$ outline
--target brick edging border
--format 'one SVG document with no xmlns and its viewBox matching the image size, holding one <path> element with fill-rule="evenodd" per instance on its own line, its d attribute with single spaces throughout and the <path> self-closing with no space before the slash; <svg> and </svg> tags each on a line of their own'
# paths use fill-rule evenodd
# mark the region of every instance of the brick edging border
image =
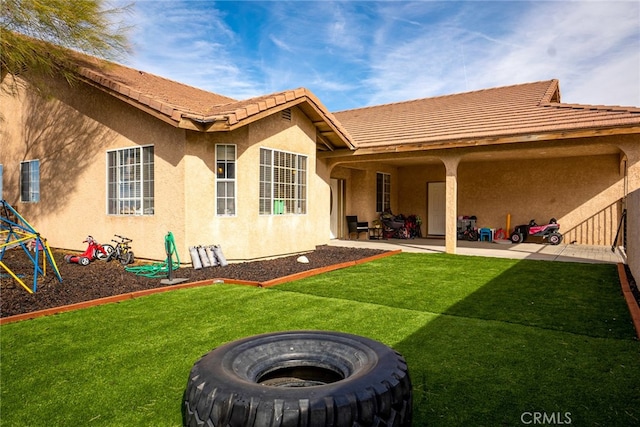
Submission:
<svg viewBox="0 0 640 427">
<path fill-rule="evenodd" d="M 238 280 L 234 279 L 216 278 L 195 282 L 173 285 L 116 295 L 42 310 L 0 318 L 0 326 L 5 324 L 57 314 L 105 304 L 114 303 L 126 300 L 163 292 L 174 290 L 205 286 L 217 283 L 244 285 L 258 287 L 269 287 L 335 270 L 344 268 L 386 257 L 398 254 L 402 250 L 395 250 L 386 252 L 365 258 L 310 270 L 263 282 Z"/>
<path fill-rule="evenodd" d="M 624 264 L 618 263 L 617 265 L 619 277 L 623 294 L 625 298 L 632 320 L 634 326 L 636 331 L 636 336 L 640 341 L 640 307 L 633 294 L 631 290 L 630 284 L 628 280 Z"/>
</svg>

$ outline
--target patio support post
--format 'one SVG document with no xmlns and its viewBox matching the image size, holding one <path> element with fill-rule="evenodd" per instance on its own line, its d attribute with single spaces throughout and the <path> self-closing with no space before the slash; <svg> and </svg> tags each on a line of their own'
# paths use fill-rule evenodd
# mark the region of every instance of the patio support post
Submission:
<svg viewBox="0 0 640 427">
<path fill-rule="evenodd" d="M 446 167 L 446 205 L 445 238 L 445 252 L 451 254 L 455 254 L 457 249 L 457 168 L 460 161 L 460 156 L 444 156 L 440 158 Z"/>
</svg>

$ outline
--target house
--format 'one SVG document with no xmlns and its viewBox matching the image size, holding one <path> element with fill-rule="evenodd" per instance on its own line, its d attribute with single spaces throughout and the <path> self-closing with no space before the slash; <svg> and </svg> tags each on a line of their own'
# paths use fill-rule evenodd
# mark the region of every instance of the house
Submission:
<svg viewBox="0 0 640 427">
<path fill-rule="evenodd" d="M 629 219 L 638 218 L 640 185 L 640 108 L 563 104 L 558 81 L 552 80 L 330 113 L 309 90 L 302 88 L 239 101 L 116 64 L 81 57 L 78 82 L 71 86 L 62 80 L 49 77 L 45 96 L 27 88 L 28 72 L 18 78 L 17 95 L 8 93 L 10 76 L 3 76 L 0 108 L 2 196 L 29 218 L 55 248 L 82 249 L 82 240 L 89 234 L 106 243 L 115 234 L 131 237 L 137 258 L 164 259 L 163 235 L 172 232 L 184 260 L 189 246 L 219 243 L 229 260 L 249 260 L 303 252 L 347 235 L 345 215 L 354 215 L 371 224 L 384 209 L 423 217 L 422 234 L 445 238 L 447 251 L 455 254 L 457 217 L 475 214 L 481 227 L 503 228 L 536 219 L 540 222 L 556 217 L 567 242 L 611 246 L 625 208 Z M 638 227 L 628 220 L 627 241 L 640 241 Z"/>
</svg>

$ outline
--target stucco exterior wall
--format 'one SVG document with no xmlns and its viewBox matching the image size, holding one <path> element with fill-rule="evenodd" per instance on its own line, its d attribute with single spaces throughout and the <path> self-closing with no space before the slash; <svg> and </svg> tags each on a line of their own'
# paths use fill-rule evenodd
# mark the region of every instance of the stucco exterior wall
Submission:
<svg viewBox="0 0 640 427">
<path fill-rule="evenodd" d="M 16 98 L 3 91 L 0 103 L 4 119 L 0 124 L 3 142 L 0 159 L 3 169 L 4 196 L 54 247 L 76 251 L 85 250 L 84 238 L 90 234 L 102 243 L 109 243 L 115 233 L 133 239 L 132 248 L 138 258 L 160 260 L 165 258 L 164 235 L 172 231 L 182 262 L 189 262 L 188 246 L 202 244 L 220 244 L 226 257 L 232 261 L 276 256 L 309 251 L 329 241 L 329 178 L 316 172 L 315 125 L 298 109 L 293 107 L 291 120 L 285 120 L 277 113 L 232 132 L 203 134 L 176 128 L 89 86 L 77 84 L 71 88 L 63 82 L 51 81 L 49 94 L 45 99 L 26 91 Z M 107 150 L 147 146 L 154 146 L 154 214 L 141 216 L 107 215 Z M 307 214 L 259 215 L 259 155 L 261 146 L 307 156 Z M 215 206 L 215 143 L 237 145 L 237 215 L 228 217 L 217 217 Z M 40 159 L 40 201 L 36 203 L 21 203 L 19 191 L 20 161 Z"/>
<path fill-rule="evenodd" d="M 561 158 L 519 161 L 516 168 L 512 162 L 462 162 L 458 168 L 459 186 L 459 215 L 476 215 L 480 227 L 505 228 L 507 214 L 511 213 L 511 227 L 520 224 L 526 224 L 533 218 L 539 224 L 545 224 L 552 216 L 558 220 L 566 243 L 573 242 L 592 245 L 610 245 L 615 235 L 615 226 L 618 222 L 621 211 L 620 201 L 623 196 L 623 174 L 619 165 L 619 155 L 604 155 L 602 156 Z"/>
<path fill-rule="evenodd" d="M 0 154 L 0 161 L 4 166 L 4 198 L 26 218 L 49 242 L 52 247 L 82 251 L 87 247 L 82 241 L 90 234 L 102 243 L 109 243 L 115 233 L 134 239 L 132 246 L 137 256 L 155 259 L 164 259 L 164 235 L 171 230 L 178 240 L 183 232 L 182 221 L 184 210 L 182 153 L 184 149 L 184 131 L 172 127 L 99 91 L 80 84 L 70 87 L 53 79 L 49 84 L 49 93 L 46 99 L 25 91 L 18 97 L 8 96 L 4 91 L 0 101 L 5 119 L 2 124 L 3 149 Z M 115 216 L 106 214 L 106 159 L 108 150 L 140 146 L 153 145 L 155 153 L 155 211 L 164 214 L 147 216 Z M 20 161 L 40 159 L 40 201 L 36 203 L 24 203 L 20 201 L 19 187 Z"/>
<path fill-rule="evenodd" d="M 640 287 L 640 189 L 638 189 L 629 194 L 627 198 L 627 240 L 628 244 L 627 249 L 627 263 L 632 273 L 637 285 Z"/>
<path fill-rule="evenodd" d="M 320 175 L 316 170 L 315 149 L 315 126 L 295 107 L 290 121 L 281 118 L 278 113 L 230 133 L 200 134 L 192 133 L 188 136 L 187 151 L 184 161 L 188 172 L 185 182 L 186 228 L 185 241 L 188 246 L 200 244 L 220 244 L 226 257 L 232 260 L 255 259 L 289 254 L 313 250 L 318 245 L 327 243 L 329 239 L 329 190 L 328 177 Z M 269 148 L 307 156 L 307 214 L 259 215 L 259 169 L 261 148 Z M 217 216 L 215 206 L 215 144 L 235 144 L 237 149 L 236 214 L 232 216 Z"/>
<path fill-rule="evenodd" d="M 627 262 L 634 277 L 637 284 L 640 283 L 640 137 L 632 136 L 620 141 L 620 146 L 625 154 L 625 162 L 627 170 L 627 191 L 628 193 L 626 202 L 627 214 Z"/>
</svg>

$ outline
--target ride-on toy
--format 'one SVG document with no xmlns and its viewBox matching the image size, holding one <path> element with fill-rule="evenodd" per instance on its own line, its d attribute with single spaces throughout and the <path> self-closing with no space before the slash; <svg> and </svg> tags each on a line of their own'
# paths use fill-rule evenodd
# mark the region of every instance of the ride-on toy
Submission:
<svg viewBox="0 0 640 427">
<path fill-rule="evenodd" d="M 114 250 L 113 246 L 108 244 L 102 245 L 95 240 L 92 236 L 88 236 L 83 242 L 89 244 L 85 252 L 79 255 L 65 255 L 64 259 L 68 263 L 76 263 L 85 266 L 95 259 L 102 260 L 106 260 Z"/>
<path fill-rule="evenodd" d="M 533 219 L 528 225 L 517 225 L 510 236 L 510 240 L 514 243 L 530 242 L 539 243 L 543 243 L 547 242 L 553 245 L 559 245 L 562 241 L 563 237 L 559 230 L 560 227 L 555 218 L 551 218 L 548 225 L 537 225 Z"/>
</svg>

